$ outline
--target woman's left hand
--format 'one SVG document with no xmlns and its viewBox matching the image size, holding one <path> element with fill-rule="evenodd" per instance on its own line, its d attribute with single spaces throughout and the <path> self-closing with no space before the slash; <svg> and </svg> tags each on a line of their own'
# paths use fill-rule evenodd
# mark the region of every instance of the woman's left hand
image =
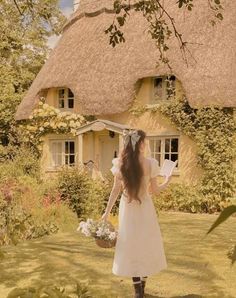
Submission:
<svg viewBox="0 0 236 298">
<path fill-rule="evenodd" d="M 108 221 L 109 214 L 107 214 L 106 212 L 102 215 L 101 220 L 106 221 Z"/>
</svg>

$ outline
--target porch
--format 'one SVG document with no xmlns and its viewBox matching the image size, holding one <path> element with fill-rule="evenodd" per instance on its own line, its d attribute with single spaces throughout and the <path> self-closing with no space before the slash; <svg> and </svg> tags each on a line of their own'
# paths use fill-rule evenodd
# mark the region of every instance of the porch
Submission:
<svg viewBox="0 0 236 298">
<path fill-rule="evenodd" d="M 78 150 L 78 157 L 77 161 L 78 165 L 84 165 L 87 169 L 91 171 L 92 176 L 99 176 L 103 179 L 103 175 L 108 174 L 112 165 L 112 159 L 118 156 L 120 151 L 122 150 L 123 142 L 122 134 L 124 129 L 129 129 L 129 126 L 107 120 L 99 119 L 82 126 L 77 132 Z"/>
</svg>

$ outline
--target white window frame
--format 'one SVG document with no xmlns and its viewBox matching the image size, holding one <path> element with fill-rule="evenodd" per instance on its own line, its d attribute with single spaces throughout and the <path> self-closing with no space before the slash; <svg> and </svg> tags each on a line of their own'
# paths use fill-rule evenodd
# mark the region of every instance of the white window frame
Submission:
<svg viewBox="0 0 236 298">
<path fill-rule="evenodd" d="M 74 94 L 69 88 L 63 87 L 62 88 L 58 88 L 57 91 L 57 107 L 61 110 L 73 110 L 75 107 L 75 99 L 73 95 L 73 97 L 69 97 L 69 90 Z M 60 107 L 60 98 L 59 93 L 60 95 L 60 90 L 64 90 L 64 107 Z M 69 100 L 72 99 L 73 99 L 73 108 L 70 108 L 69 105 Z"/>
<path fill-rule="evenodd" d="M 165 136 L 148 136 L 147 138 L 149 143 L 149 147 L 151 156 L 155 158 L 155 154 L 160 154 L 160 163 L 159 165 L 160 169 L 163 164 L 165 158 L 165 154 L 177 154 L 178 163 L 173 172 L 174 173 L 179 173 L 179 162 L 180 144 L 180 136 L 178 135 L 167 135 Z M 165 140 L 167 139 L 178 139 L 178 151 L 176 152 L 171 152 L 171 144 L 170 145 L 169 149 L 170 151 L 168 152 L 165 151 Z M 160 153 L 155 151 L 153 152 L 151 151 L 150 140 L 160 140 L 161 142 L 161 149 Z"/>
<path fill-rule="evenodd" d="M 169 76 L 157 76 L 152 78 L 152 89 L 150 101 L 150 104 L 156 104 L 162 101 L 168 100 L 167 93 L 167 77 Z M 155 99 L 155 86 L 154 88 L 155 79 L 157 79 L 160 78 L 162 79 L 162 93 L 161 98 L 157 99 L 156 97 Z M 175 79 L 173 82 L 174 91 L 174 95 L 175 97 L 176 87 L 176 76 Z"/>
<path fill-rule="evenodd" d="M 77 163 L 77 158 L 76 143 L 75 139 L 50 139 L 49 144 L 50 156 L 51 156 L 50 160 L 50 164 L 53 169 L 59 168 L 65 166 L 72 167 L 76 165 Z M 52 147 L 54 143 L 58 143 L 62 145 L 62 152 L 58 154 L 62 156 L 62 164 L 60 165 L 55 165 L 53 161 L 53 154 L 55 154 L 53 151 Z M 74 142 L 74 154 L 69 153 L 65 153 L 66 142 Z M 66 164 L 66 156 L 71 156 L 69 155 L 74 155 L 75 162 L 73 163 L 75 164 Z"/>
</svg>

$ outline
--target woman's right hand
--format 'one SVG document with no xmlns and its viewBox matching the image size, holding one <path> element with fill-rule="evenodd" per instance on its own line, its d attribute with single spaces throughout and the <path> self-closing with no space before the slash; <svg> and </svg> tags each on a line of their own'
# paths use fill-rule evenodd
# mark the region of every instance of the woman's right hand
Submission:
<svg viewBox="0 0 236 298">
<path fill-rule="evenodd" d="M 109 214 L 108 214 L 105 212 L 104 212 L 101 218 L 102 221 L 108 221 Z"/>
</svg>

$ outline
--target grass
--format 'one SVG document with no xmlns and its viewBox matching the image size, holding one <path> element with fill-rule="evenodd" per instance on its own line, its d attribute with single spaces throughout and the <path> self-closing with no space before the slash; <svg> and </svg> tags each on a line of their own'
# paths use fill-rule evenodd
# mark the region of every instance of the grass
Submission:
<svg viewBox="0 0 236 298">
<path fill-rule="evenodd" d="M 232 218 L 223 224 L 210 235 L 205 236 L 206 232 L 217 216 L 211 215 L 197 215 L 181 213 L 159 213 L 159 220 L 163 236 L 168 264 L 168 269 L 148 278 L 147 285 L 147 297 L 190 298 L 206 297 L 231 298 L 236 298 L 236 264 L 232 267 L 226 255 L 230 246 L 236 242 L 236 218 Z M 96 246 L 93 240 L 77 233 L 74 229 L 39 239 L 22 243 L 15 247 L 13 246 L 4 247 L 6 256 L 0 264 L 0 297 L 5 298 L 12 289 L 17 286 L 22 287 L 44 285 L 48 283 L 55 283 L 69 288 L 76 280 L 87 282 L 91 285 L 92 297 L 126 298 L 134 296 L 130 278 L 119 277 L 112 274 L 111 270 L 112 266 L 114 249 L 103 249 Z"/>
</svg>

